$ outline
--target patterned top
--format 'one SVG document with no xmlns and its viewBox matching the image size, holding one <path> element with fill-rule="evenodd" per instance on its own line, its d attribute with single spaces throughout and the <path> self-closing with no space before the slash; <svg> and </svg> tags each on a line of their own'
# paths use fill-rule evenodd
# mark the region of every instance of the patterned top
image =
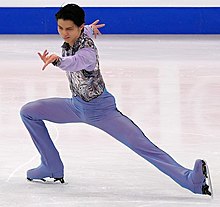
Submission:
<svg viewBox="0 0 220 207">
<path fill-rule="evenodd" d="M 70 89 L 73 96 L 77 96 L 81 97 L 84 101 L 88 102 L 102 94 L 105 88 L 105 84 L 99 69 L 98 51 L 93 41 L 86 33 L 82 33 L 81 35 L 72 47 L 67 43 L 65 41 L 62 47 L 62 57 L 54 64 L 61 69 L 66 71 L 67 76 L 69 81 Z"/>
</svg>

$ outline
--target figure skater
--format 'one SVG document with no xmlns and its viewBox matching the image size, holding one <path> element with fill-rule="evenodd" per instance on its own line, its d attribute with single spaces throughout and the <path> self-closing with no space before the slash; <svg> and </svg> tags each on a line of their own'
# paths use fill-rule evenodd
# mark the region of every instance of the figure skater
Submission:
<svg viewBox="0 0 220 207">
<path fill-rule="evenodd" d="M 97 49 L 92 38 L 92 32 L 95 36 L 99 33 L 99 29 L 105 25 L 99 25 L 97 21 L 89 26 L 85 26 L 85 14 L 82 8 L 75 4 L 68 4 L 60 9 L 56 14 L 59 35 L 63 38 L 64 42 L 62 46 L 62 57 L 55 54 L 51 54 L 46 50 L 42 53 L 38 53 L 41 59 L 44 63 L 43 70 L 51 63 L 58 68 L 66 72 L 72 94 L 72 98 L 53 98 L 43 99 L 28 103 L 21 108 L 20 114 L 23 122 L 29 132 L 32 139 L 41 156 L 41 163 L 39 167 L 27 171 L 27 179 L 31 181 L 35 179 L 45 180 L 46 177 L 54 178 L 54 181 L 59 181 L 64 184 L 64 167 L 58 152 L 51 139 L 43 120 L 45 120 L 56 123 L 85 123 L 101 129 L 128 147 L 153 165 L 162 172 L 171 178 L 181 186 L 197 194 L 201 194 L 212 195 L 212 190 L 209 181 L 209 176 L 207 163 L 201 159 L 196 160 L 193 170 L 185 168 L 176 162 L 172 157 L 152 143 L 135 123 L 117 109 L 114 96 L 107 91 L 99 66 L 98 53 Z"/>
</svg>

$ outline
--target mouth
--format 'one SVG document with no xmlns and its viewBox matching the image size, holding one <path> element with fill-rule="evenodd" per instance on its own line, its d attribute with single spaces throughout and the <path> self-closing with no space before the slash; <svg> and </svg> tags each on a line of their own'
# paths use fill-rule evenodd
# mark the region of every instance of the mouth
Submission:
<svg viewBox="0 0 220 207">
<path fill-rule="evenodd" d="M 63 38 L 65 41 L 70 39 L 70 37 L 65 37 Z"/>
</svg>

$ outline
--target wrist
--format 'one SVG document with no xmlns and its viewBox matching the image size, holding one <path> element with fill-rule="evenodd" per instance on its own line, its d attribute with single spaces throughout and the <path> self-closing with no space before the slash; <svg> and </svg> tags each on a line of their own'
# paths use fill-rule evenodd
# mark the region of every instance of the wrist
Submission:
<svg viewBox="0 0 220 207">
<path fill-rule="evenodd" d="M 59 56 L 55 61 L 52 62 L 53 65 L 58 67 L 61 63 L 61 59 L 62 60 Z"/>
</svg>

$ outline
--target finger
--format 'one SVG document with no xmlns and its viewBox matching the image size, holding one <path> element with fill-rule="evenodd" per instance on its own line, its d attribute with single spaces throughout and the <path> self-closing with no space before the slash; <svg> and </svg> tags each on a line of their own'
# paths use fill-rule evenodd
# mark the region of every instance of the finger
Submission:
<svg viewBox="0 0 220 207">
<path fill-rule="evenodd" d="M 38 54 L 41 56 L 39 57 L 47 56 L 49 53 L 46 49 L 43 53 L 42 55 L 39 51 Z"/>
<path fill-rule="evenodd" d="M 94 35 L 95 39 L 98 35 L 101 35 L 101 32 L 97 29 L 95 30 L 94 31 Z"/>
<path fill-rule="evenodd" d="M 49 56 L 49 59 L 47 61 L 46 60 L 44 65 L 42 69 L 42 70 L 46 70 L 44 69 L 51 63 L 50 58 Z"/>
<path fill-rule="evenodd" d="M 55 61 L 58 57 L 55 55 L 53 54 L 49 56 L 47 61 L 45 63 L 42 69 L 43 70 L 51 63 Z"/>
<path fill-rule="evenodd" d="M 97 20 L 93 22 L 92 25 L 96 25 L 99 21 L 100 20 Z"/>
<path fill-rule="evenodd" d="M 105 26 L 105 24 L 100 24 L 95 26 L 98 28 L 101 28 Z"/>
<path fill-rule="evenodd" d="M 40 52 L 36 53 L 38 54 L 41 59 L 42 59 L 42 56 Z"/>
<path fill-rule="evenodd" d="M 44 71 L 47 65 L 44 65 L 42 69 L 42 71 Z"/>
<path fill-rule="evenodd" d="M 95 32 L 97 33 L 95 34 L 101 34 L 101 33 L 97 28 Z"/>
<path fill-rule="evenodd" d="M 43 67 L 42 70 L 46 70 L 45 69 L 50 63 L 51 62 L 46 62 Z"/>
<path fill-rule="evenodd" d="M 97 35 L 102 33 L 97 29 L 95 29 L 94 33 L 98 34 Z"/>
<path fill-rule="evenodd" d="M 40 53 L 38 53 L 39 56 L 42 61 L 45 62 L 45 57 Z"/>
<path fill-rule="evenodd" d="M 47 49 L 46 49 L 43 54 L 43 55 L 48 54 L 48 53 Z"/>
<path fill-rule="evenodd" d="M 43 54 L 43 57 L 45 57 L 50 53 L 48 52 L 47 52 Z"/>
<path fill-rule="evenodd" d="M 38 54 L 41 60 L 45 63 L 47 58 L 47 57 L 38 52 Z M 47 54 L 46 53 L 46 55 L 47 55 Z"/>
</svg>

